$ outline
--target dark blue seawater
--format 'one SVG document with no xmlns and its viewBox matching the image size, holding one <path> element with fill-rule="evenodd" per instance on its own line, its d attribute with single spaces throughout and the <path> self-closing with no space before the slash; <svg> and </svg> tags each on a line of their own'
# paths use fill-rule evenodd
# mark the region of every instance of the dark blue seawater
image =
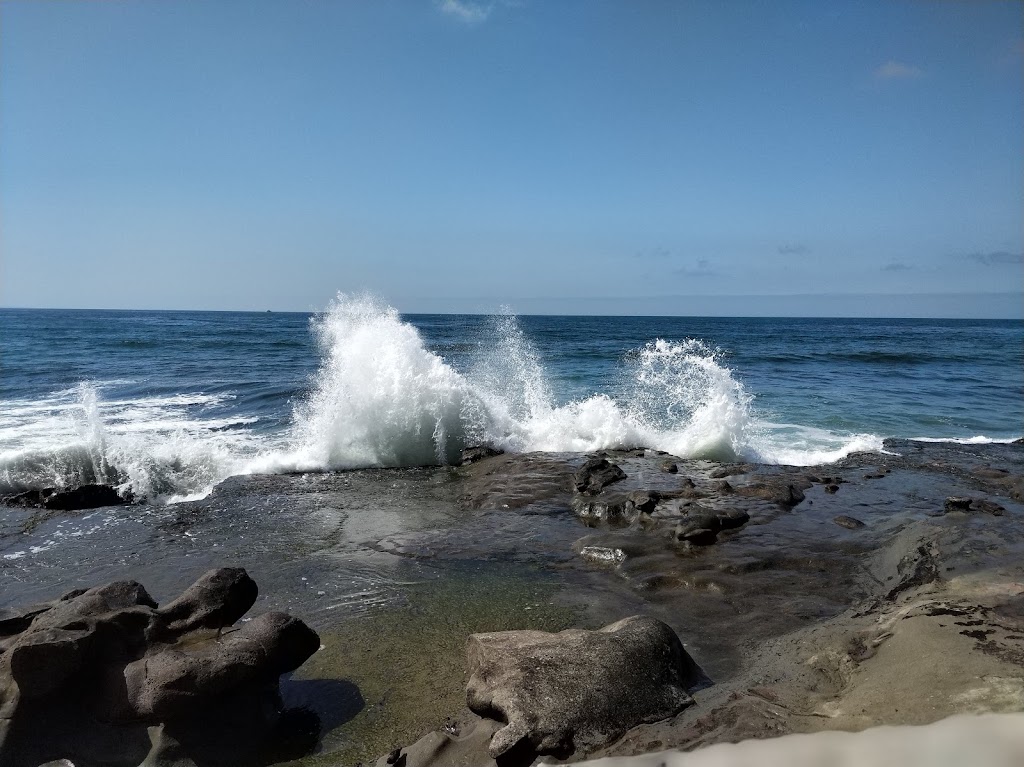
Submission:
<svg viewBox="0 0 1024 767">
<path fill-rule="evenodd" d="M 0 310 L 0 491 L 92 480 L 110 481 L 151 497 L 173 498 L 199 494 L 232 473 L 420 463 L 448 459 L 463 443 L 485 439 L 512 449 L 592 449 L 640 444 L 695 456 L 805 463 L 833 460 L 854 449 L 881 449 L 882 437 L 1008 441 L 1024 434 L 1024 322 L 990 320 L 786 319 L 658 317 L 504 317 L 416 315 L 399 318 L 380 304 L 353 299 L 320 316 L 274 313 Z"/>
</svg>

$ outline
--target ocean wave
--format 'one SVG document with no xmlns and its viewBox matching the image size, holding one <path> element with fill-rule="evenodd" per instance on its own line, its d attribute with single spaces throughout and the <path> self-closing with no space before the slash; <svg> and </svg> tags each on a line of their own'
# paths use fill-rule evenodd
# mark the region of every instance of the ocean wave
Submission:
<svg viewBox="0 0 1024 767">
<path fill-rule="evenodd" d="M 483 339 L 472 351 L 470 364 L 460 371 L 426 345 L 418 330 L 391 307 L 372 297 L 339 294 L 326 312 L 310 321 L 322 360 L 305 396 L 295 405 L 289 427 L 275 434 L 248 428 L 257 420 L 230 407 L 235 395 L 197 392 L 138 398 L 103 398 L 104 384 L 85 384 L 42 400 L 8 403 L 0 412 L 0 491 L 101 481 L 140 497 L 170 501 L 200 497 L 229 475 L 457 463 L 463 446 L 485 443 L 510 451 L 587 452 L 602 449 L 649 447 L 681 457 L 809 465 L 836 461 L 854 451 L 881 451 L 882 438 L 865 434 L 842 434 L 790 424 L 775 424 L 759 417 L 752 395 L 724 362 L 724 353 L 696 339 L 656 339 L 624 356 L 618 387 L 567 402 L 558 402 L 537 351 L 512 313 L 493 317 Z"/>
</svg>

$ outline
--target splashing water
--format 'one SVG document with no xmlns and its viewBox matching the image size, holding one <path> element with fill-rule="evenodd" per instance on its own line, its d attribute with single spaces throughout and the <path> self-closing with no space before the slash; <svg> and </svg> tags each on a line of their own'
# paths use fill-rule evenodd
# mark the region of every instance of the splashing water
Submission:
<svg viewBox="0 0 1024 767">
<path fill-rule="evenodd" d="M 464 416 L 478 407 L 464 378 L 425 347 L 417 329 L 401 321 L 396 310 L 370 297 L 349 297 L 340 294 L 325 316 L 313 320 L 313 328 L 324 357 L 309 398 L 295 410 L 294 451 L 271 461 L 263 466 L 299 470 L 348 468 L 368 466 L 401 466 L 456 462 L 464 443 Z"/>
<path fill-rule="evenodd" d="M 462 373 L 427 348 L 417 328 L 402 320 L 395 309 L 372 297 L 339 294 L 325 313 L 310 320 L 322 357 L 306 397 L 294 407 L 290 426 L 283 433 L 261 434 L 243 427 L 256 418 L 217 419 L 203 416 L 203 408 L 217 406 L 232 395 L 187 394 L 127 401 L 103 401 L 97 386 L 81 385 L 75 392 L 5 410 L 0 422 L 19 448 L 0 450 L 0 490 L 104 482 L 141 497 L 174 501 L 203 495 L 224 478 L 237 474 L 457 463 L 464 445 L 488 443 L 511 452 L 540 451 L 560 452 L 639 447 L 656 448 L 682 457 L 806 464 L 834 461 L 854 450 L 881 450 L 881 439 L 870 435 L 845 436 L 757 419 L 751 396 L 723 363 L 721 353 L 698 340 L 654 340 L 626 357 L 618 388 L 558 404 L 537 351 L 511 313 L 493 317 L 472 361 Z"/>
</svg>

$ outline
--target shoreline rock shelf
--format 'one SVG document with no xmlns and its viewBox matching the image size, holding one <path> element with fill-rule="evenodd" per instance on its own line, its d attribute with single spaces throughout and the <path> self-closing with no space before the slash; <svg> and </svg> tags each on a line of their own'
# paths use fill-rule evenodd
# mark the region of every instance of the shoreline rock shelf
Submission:
<svg viewBox="0 0 1024 767">
<path fill-rule="evenodd" d="M 56 594 L 63 578 L 85 583 L 129 575 L 164 583 L 217 555 L 248 566 L 270 590 L 269 602 L 315 618 L 328 648 L 284 685 L 285 711 L 276 675 L 316 650 L 316 634 L 283 614 L 241 621 L 256 595 L 255 585 L 231 571 L 207 578 L 160 609 L 139 584 L 126 581 L 32 607 L 0 610 L 0 753 L 25 752 L 30 730 L 48 741 L 14 765 L 43 765 L 89 726 L 92 755 L 75 767 L 173 765 L 177 755 L 204 754 L 197 764 L 235 767 L 289 762 L 308 767 L 346 767 L 381 755 L 380 767 L 524 767 L 545 751 L 545 759 L 623 756 L 828 729 L 860 730 L 882 724 L 924 724 L 964 711 L 1024 711 L 1024 451 L 1020 446 L 886 442 L 886 453 L 855 455 L 823 468 L 725 464 L 636 450 L 584 454 L 468 452 L 463 466 L 232 478 L 205 499 L 164 507 L 138 506 L 78 515 L 11 507 L 0 537 L 6 606 Z M 436 681 L 410 659 L 443 654 L 444 704 L 436 696 Z M 410 724 L 394 728 L 388 707 L 424 708 Z M 374 654 L 330 639 L 333 635 L 386 648 Z M 188 705 L 190 691 L 200 689 L 210 704 Z M 200 742 L 204 731 L 225 742 L 214 759 L 215 744 Z M 422 637 L 430 644 L 423 657 L 408 649 Z M 130 570 L 134 551 L 155 554 Z M 540 610 L 558 611 L 558 620 L 537 620 Z M 466 641 L 469 685 L 460 677 Z"/>
</svg>

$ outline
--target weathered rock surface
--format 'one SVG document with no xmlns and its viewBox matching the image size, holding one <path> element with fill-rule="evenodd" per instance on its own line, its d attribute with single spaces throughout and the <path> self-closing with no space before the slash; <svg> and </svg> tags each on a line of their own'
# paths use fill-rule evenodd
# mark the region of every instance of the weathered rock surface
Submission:
<svg viewBox="0 0 1024 767">
<path fill-rule="evenodd" d="M 720 532 L 741 527 L 748 522 L 750 518 L 748 513 L 740 510 L 715 511 L 701 510 L 687 516 L 676 527 L 674 535 L 677 540 L 683 541 L 696 545 L 709 545 L 715 543 Z"/>
<path fill-rule="evenodd" d="M 474 713 L 508 723 L 492 737 L 487 752 L 496 759 L 518 745 L 539 753 L 564 753 L 590 749 L 616 738 L 631 727 L 671 717 L 693 702 L 686 690 L 701 682 L 702 674 L 670 627 L 652 618 L 632 616 L 595 631 L 572 629 L 555 634 L 536 631 L 512 631 L 470 635 L 467 654 L 470 678 L 467 690 L 467 704 Z"/>
<path fill-rule="evenodd" d="M 589 522 L 634 522 L 640 514 L 653 512 L 661 498 L 659 492 L 647 490 L 638 490 L 623 494 L 603 494 L 596 496 L 579 493 L 575 494 L 571 503 L 572 510 L 580 518 Z"/>
<path fill-rule="evenodd" d="M 599 456 L 591 456 L 577 471 L 574 476 L 574 487 L 578 493 L 591 494 L 599 493 L 603 488 L 611 484 L 627 478 L 625 472 L 618 466 L 609 462 L 606 458 Z"/>
<path fill-rule="evenodd" d="M 738 494 L 771 502 L 788 509 L 797 505 L 805 499 L 803 491 L 812 485 L 809 481 L 802 482 L 767 481 L 735 488 Z"/>
<path fill-rule="evenodd" d="M 865 527 L 865 523 L 858 519 L 845 515 L 838 515 L 832 520 L 839 526 L 852 530 Z"/>
<path fill-rule="evenodd" d="M 231 626 L 247 612 L 257 597 L 257 586 L 241 568 L 211 570 L 162 610 L 139 582 L 124 581 L 69 593 L 54 602 L 0 614 L 0 765 L 26 765 L 54 759 L 109 763 L 101 754 L 114 753 L 129 759 L 133 749 L 117 745 L 138 738 L 145 728 L 162 722 L 170 726 L 207 709 L 232 708 L 234 699 L 263 700 L 275 694 L 279 675 L 297 668 L 320 647 L 319 636 L 299 620 L 282 613 L 266 613 L 236 629 Z M 46 722 L 56 716 L 60 726 L 49 731 Z M 272 722 L 258 722 L 259 726 L 272 728 Z"/>
<path fill-rule="evenodd" d="M 461 465 L 469 465 L 484 459 L 504 454 L 503 450 L 497 449 L 487 445 L 481 445 L 464 448 L 461 454 Z"/>
<path fill-rule="evenodd" d="M 944 511 L 948 513 L 957 511 L 964 512 L 981 512 L 990 514 L 994 516 L 1002 516 L 1006 511 L 1004 507 L 999 504 L 989 500 L 985 499 L 966 497 L 955 496 L 946 498 L 944 505 Z"/>
</svg>

